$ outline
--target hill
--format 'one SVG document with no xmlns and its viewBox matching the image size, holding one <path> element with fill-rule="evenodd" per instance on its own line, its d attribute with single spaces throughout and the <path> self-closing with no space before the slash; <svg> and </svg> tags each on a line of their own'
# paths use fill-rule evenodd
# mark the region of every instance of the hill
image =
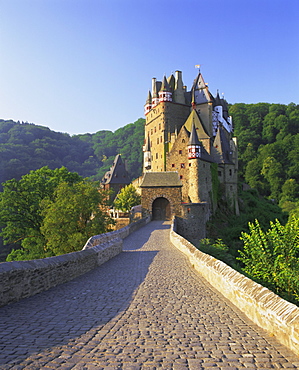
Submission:
<svg viewBox="0 0 299 370">
<path fill-rule="evenodd" d="M 64 165 L 69 171 L 75 172 L 84 177 L 89 177 L 93 179 L 100 180 L 105 172 L 111 164 L 116 154 L 121 153 L 127 161 L 129 172 L 133 178 L 139 176 L 141 171 L 141 162 L 143 138 L 143 128 L 144 120 L 140 119 L 133 123 L 129 124 L 114 132 L 105 130 L 92 134 L 77 135 L 71 136 L 69 134 L 52 131 L 49 128 L 29 123 L 19 122 L 15 122 L 11 120 L 0 120 L 0 153 L 1 157 L 0 168 L 0 183 L 12 178 L 20 179 L 22 175 L 26 174 L 31 170 L 35 170 L 44 166 L 48 166 L 51 169 L 59 168 Z"/>
</svg>

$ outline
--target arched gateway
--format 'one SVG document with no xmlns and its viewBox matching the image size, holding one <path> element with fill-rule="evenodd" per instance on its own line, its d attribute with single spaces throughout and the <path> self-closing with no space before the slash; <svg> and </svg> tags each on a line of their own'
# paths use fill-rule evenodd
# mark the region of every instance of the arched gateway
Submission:
<svg viewBox="0 0 299 370">
<path fill-rule="evenodd" d="M 152 219 L 155 220 L 170 220 L 171 218 L 171 209 L 169 200 L 163 197 L 159 197 L 155 199 L 152 205 Z"/>
<path fill-rule="evenodd" d="M 141 190 L 141 199 L 142 211 L 144 216 L 150 214 L 152 215 L 152 219 L 157 220 L 170 220 L 172 216 L 181 214 L 181 208 L 182 196 L 181 191 L 182 185 L 177 172 L 148 172 L 144 174 L 142 182 L 140 186 Z"/>
</svg>

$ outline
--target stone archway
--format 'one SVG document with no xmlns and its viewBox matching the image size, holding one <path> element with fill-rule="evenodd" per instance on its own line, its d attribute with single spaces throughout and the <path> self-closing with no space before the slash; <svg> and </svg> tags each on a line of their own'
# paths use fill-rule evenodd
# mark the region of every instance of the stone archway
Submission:
<svg viewBox="0 0 299 370">
<path fill-rule="evenodd" d="M 171 218 L 171 209 L 169 200 L 163 197 L 157 197 L 152 204 L 152 219 L 155 220 L 170 220 Z"/>
</svg>

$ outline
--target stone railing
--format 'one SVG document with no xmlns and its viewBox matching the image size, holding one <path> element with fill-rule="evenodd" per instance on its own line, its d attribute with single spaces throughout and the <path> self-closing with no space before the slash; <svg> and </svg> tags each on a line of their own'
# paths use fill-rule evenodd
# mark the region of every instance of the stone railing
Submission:
<svg viewBox="0 0 299 370">
<path fill-rule="evenodd" d="M 171 242 L 181 251 L 186 255 L 194 268 L 215 288 L 244 313 L 250 319 L 256 324 L 264 329 L 272 335 L 281 343 L 299 355 L 299 308 L 295 305 L 288 302 L 278 296 L 266 288 L 246 277 L 215 258 L 200 251 L 180 235 L 176 233 L 176 221 L 174 219 L 170 233 Z"/>
<path fill-rule="evenodd" d="M 2 306 L 36 294 L 49 289 L 57 285 L 71 280 L 87 272 L 100 265 L 122 252 L 123 239 L 130 234 L 150 221 L 150 219 L 142 219 L 119 230 L 91 237 L 86 244 L 82 251 L 75 252 L 58 256 L 35 260 L 25 261 L 17 261 L 0 263 L 0 306 Z"/>
</svg>

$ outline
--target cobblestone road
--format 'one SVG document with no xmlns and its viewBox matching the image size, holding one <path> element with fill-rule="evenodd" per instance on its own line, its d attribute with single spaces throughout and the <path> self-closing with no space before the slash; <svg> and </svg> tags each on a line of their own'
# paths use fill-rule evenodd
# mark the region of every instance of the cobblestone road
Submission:
<svg viewBox="0 0 299 370">
<path fill-rule="evenodd" d="M 72 281 L 35 296 L 7 306 L 0 308 L 0 369 L 72 369 L 76 370 L 115 369 L 133 370 L 138 369 L 192 369 L 197 370 L 209 368 L 225 370 L 245 369 L 299 368 L 299 358 L 293 354 L 249 321 L 235 308 L 220 295 L 193 270 L 185 258 L 169 241 L 169 224 L 155 221 L 131 235 L 125 240 L 123 253 L 87 274 Z"/>
</svg>

